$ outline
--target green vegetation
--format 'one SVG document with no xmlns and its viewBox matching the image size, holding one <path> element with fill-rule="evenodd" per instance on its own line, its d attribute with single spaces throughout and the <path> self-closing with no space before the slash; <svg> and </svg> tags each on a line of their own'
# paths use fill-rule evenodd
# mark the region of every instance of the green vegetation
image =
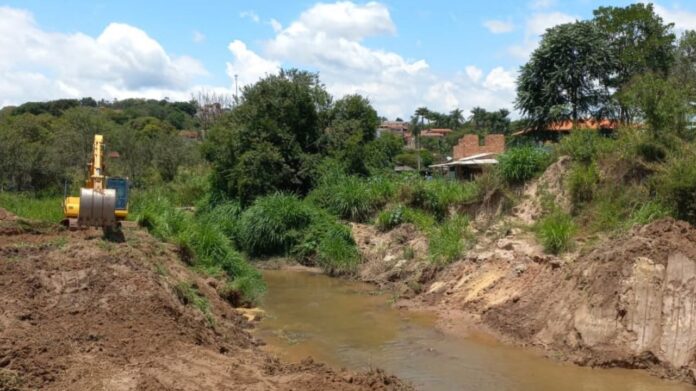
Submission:
<svg viewBox="0 0 696 391">
<path fill-rule="evenodd" d="M 20 217 L 35 220 L 57 223 L 63 218 L 62 201 L 62 197 L 54 196 L 33 196 L 27 193 L 18 193 L 0 192 L 0 207 Z"/>
<path fill-rule="evenodd" d="M 437 264 L 446 264 L 456 260 L 461 256 L 466 248 L 467 242 L 467 229 L 469 221 L 465 216 L 455 215 L 436 228 L 432 229 L 428 235 L 429 243 L 429 254 L 431 261 Z"/>
<path fill-rule="evenodd" d="M 176 208 L 168 197 L 156 191 L 141 195 L 139 200 L 133 207 L 132 211 L 138 224 L 146 228 L 154 235 L 160 239 L 174 243 L 179 247 L 182 258 L 192 266 L 210 275 L 227 277 L 230 281 L 230 287 L 237 290 L 239 301 L 232 304 L 241 305 L 254 303 L 265 290 L 265 286 L 258 271 L 253 268 L 234 248 L 233 244 L 220 227 L 211 218 L 195 217 L 191 214 Z"/>
<path fill-rule="evenodd" d="M 546 251 L 554 254 L 558 254 L 569 249 L 572 243 L 572 236 L 575 232 L 576 228 L 571 217 L 559 210 L 555 210 L 541 219 L 535 226 L 535 231 Z"/>
<path fill-rule="evenodd" d="M 571 200 L 575 208 L 579 208 L 585 203 L 592 201 L 596 191 L 597 185 L 599 181 L 599 175 L 597 165 L 593 163 L 586 165 L 581 163 L 577 163 L 572 166 L 570 171 L 568 174 L 567 185 L 571 198 Z"/>
<path fill-rule="evenodd" d="M 211 326 L 214 322 L 213 316 L 210 311 L 210 306 L 208 300 L 202 295 L 200 293 L 196 285 L 186 282 L 180 282 L 174 286 L 174 292 L 183 305 L 191 305 L 198 309 L 206 318 Z"/>
<path fill-rule="evenodd" d="M 502 178 L 509 184 L 520 184 L 532 178 L 544 170 L 548 165 L 550 161 L 549 154 L 542 149 L 536 147 L 526 146 L 511 149 L 499 156 L 499 170 Z"/>
</svg>

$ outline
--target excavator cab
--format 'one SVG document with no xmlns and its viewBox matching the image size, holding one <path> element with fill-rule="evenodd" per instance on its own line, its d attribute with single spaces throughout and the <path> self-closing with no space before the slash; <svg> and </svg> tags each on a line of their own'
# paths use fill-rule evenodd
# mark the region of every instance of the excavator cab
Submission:
<svg viewBox="0 0 696 391">
<path fill-rule="evenodd" d="M 89 174 L 84 187 L 80 188 L 80 197 L 70 196 L 66 197 L 63 204 L 64 214 L 63 224 L 72 229 L 83 227 L 102 227 L 105 231 L 112 231 L 120 227 L 120 222 L 126 218 L 128 213 L 128 178 L 112 177 L 104 176 L 104 144 L 102 135 L 95 135 L 94 140 L 93 154 L 88 167 Z"/>
</svg>

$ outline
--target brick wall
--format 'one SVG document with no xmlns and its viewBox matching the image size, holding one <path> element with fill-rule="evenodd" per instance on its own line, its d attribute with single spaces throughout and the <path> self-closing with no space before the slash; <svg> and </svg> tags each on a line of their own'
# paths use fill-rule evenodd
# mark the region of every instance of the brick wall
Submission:
<svg viewBox="0 0 696 391">
<path fill-rule="evenodd" d="M 459 139 L 458 144 L 453 147 L 453 157 L 455 160 L 474 155 L 484 153 L 493 153 L 497 154 L 505 152 L 505 140 L 504 135 L 498 134 L 492 134 L 485 136 L 484 145 L 479 145 L 479 139 L 478 135 L 468 134 Z"/>
</svg>

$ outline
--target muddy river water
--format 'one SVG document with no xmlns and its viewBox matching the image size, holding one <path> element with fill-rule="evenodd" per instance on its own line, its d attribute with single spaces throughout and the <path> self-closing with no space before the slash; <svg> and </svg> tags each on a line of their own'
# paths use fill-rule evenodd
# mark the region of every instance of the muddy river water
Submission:
<svg viewBox="0 0 696 391">
<path fill-rule="evenodd" d="M 298 361 L 309 356 L 333 366 L 361 370 L 378 367 L 409 381 L 421 390 L 505 390 L 538 391 L 542 390 L 585 391 L 604 390 L 657 391 L 696 390 L 696 388 L 655 378 L 642 372 L 618 369 L 590 369 L 556 362 L 521 348 L 506 346 L 486 338 L 454 336 L 440 332 L 434 326 L 434 315 L 392 309 L 389 295 L 379 294 L 369 285 L 308 272 L 270 270 L 263 272 L 269 288 L 263 304 L 266 315 L 258 327 L 258 335 L 268 343 L 267 349 L 290 361 Z"/>
</svg>

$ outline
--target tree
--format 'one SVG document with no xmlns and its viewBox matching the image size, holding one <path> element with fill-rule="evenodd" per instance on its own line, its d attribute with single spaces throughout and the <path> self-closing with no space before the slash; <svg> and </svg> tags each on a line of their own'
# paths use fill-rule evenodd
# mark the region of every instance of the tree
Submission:
<svg viewBox="0 0 696 391">
<path fill-rule="evenodd" d="M 684 32 L 679 41 L 675 55 L 675 63 L 672 74 L 678 84 L 686 88 L 691 102 L 696 102 L 696 31 L 689 30 Z"/>
<path fill-rule="evenodd" d="M 611 51 L 616 60 L 607 82 L 608 87 L 619 91 L 636 76 L 649 72 L 653 73 L 660 77 L 666 77 L 672 65 L 674 59 L 673 48 L 675 40 L 675 36 L 671 31 L 673 24 L 665 24 L 660 16 L 655 13 L 652 4 L 637 3 L 624 7 L 601 7 L 593 11 L 594 17 L 593 22 L 605 35 Z M 623 105 L 619 104 L 619 117 L 623 123 L 630 123 L 632 115 Z"/>
<path fill-rule="evenodd" d="M 241 203 L 248 204 L 256 197 L 275 191 L 285 191 L 303 194 L 310 190 L 313 156 L 320 152 L 320 114 L 316 109 L 324 106 L 328 99 L 316 75 L 297 71 L 282 71 L 277 75 L 271 75 L 250 86 L 243 87 L 241 103 L 228 113 L 212 128 L 204 145 L 204 155 L 213 165 L 214 187 L 231 197 L 240 199 Z"/>
<path fill-rule="evenodd" d="M 636 108 L 645 120 L 650 129 L 657 135 L 667 131 L 674 131 L 683 136 L 692 137 L 683 133 L 686 129 L 687 116 L 689 109 L 686 89 L 682 85 L 678 85 L 674 79 L 669 79 L 651 73 L 638 76 L 626 85 L 620 97 L 622 104 L 630 108 Z"/>
<path fill-rule="evenodd" d="M 450 127 L 455 130 L 461 127 L 463 124 L 464 119 L 462 110 L 458 108 L 456 108 L 449 113 L 449 117 Z"/>
<path fill-rule="evenodd" d="M 604 108 L 609 96 L 607 88 L 607 79 L 614 67 L 613 54 L 609 48 L 605 36 L 594 23 L 587 22 L 576 22 L 556 26 L 546 31 L 537 49 L 533 52 L 529 61 L 522 67 L 518 79 L 516 107 L 538 127 L 542 127 L 547 123 L 555 120 L 570 119 L 575 123 L 585 115 L 595 115 Z"/>
<path fill-rule="evenodd" d="M 352 137 L 354 134 L 358 134 L 358 143 L 363 144 L 371 141 L 375 138 L 376 130 L 379 125 L 379 119 L 376 111 L 371 105 L 368 99 L 356 94 L 357 95 L 348 95 L 336 101 L 333 105 L 328 114 L 329 125 L 326 131 L 326 137 L 330 147 L 335 150 L 343 148 L 348 139 Z"/>
</svg>

